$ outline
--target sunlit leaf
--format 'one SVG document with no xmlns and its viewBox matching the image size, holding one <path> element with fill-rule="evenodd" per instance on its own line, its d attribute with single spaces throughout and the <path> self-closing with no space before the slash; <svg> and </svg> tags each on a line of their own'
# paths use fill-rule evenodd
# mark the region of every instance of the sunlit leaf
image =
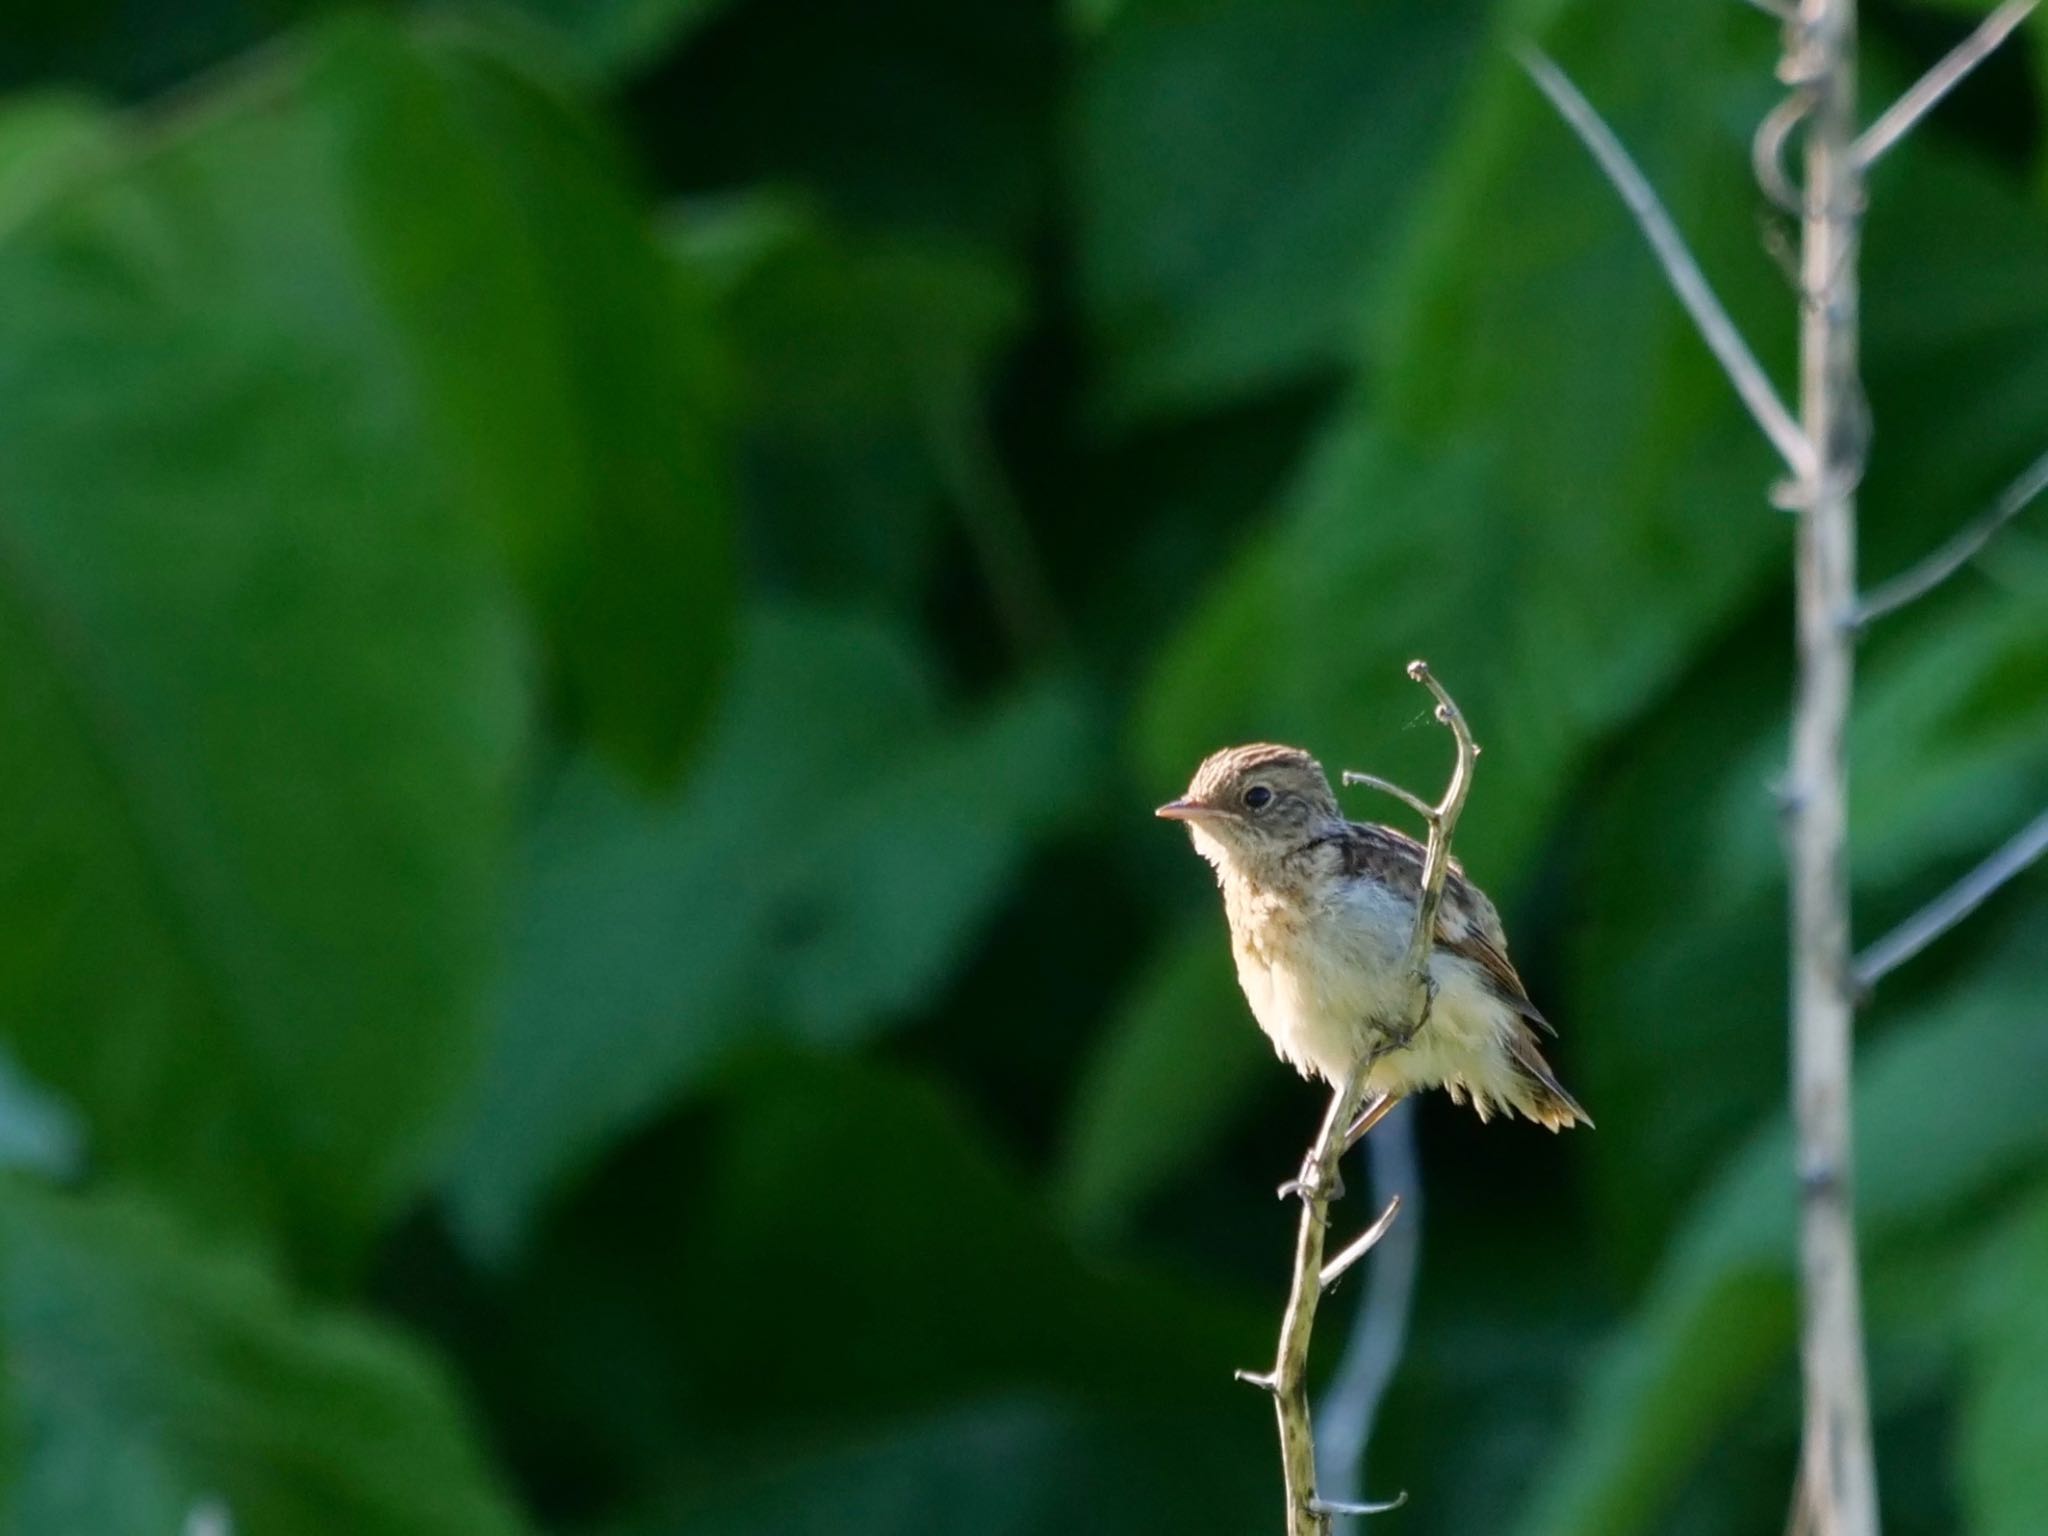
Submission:
<svg viewBox="0 0 2048 1536">
<path fill-rule="evenodd" d="M 55 166 L 15 157 L 5 179 L 16 208 L 0 252 L 0 722 L 13 750 L 0 765 L 0 1016 L 24 1063 L 89 1118 L 95 1158 L 218 1217 L 277 1226 L 312 1258 L 338 1258 L 415 1186 L 433 1121 L 470 1064 L 526 725 L 525 678 L 540 657 L 580 725 L 644 771 L 672 768 L 707 700 L 723 635 L 723 517 L 685 313 L 630 192 L 542 90 L 482 53 L 422 50 L 377 22 L 327 28 L 252 72 L 217 107 L 156 132 L 110 123 L 88 153 L 74 115 L 46 144 Z M 506 573 L 519 575 L 542 620 L 528 625 Z"/>
<path fill-rule="evenodd" d="M 60 193 L 94 157 L 114 152 L 116 135 L 109 120 L 91 104 L 75 97 L 55 96 L 16 98 L 0 114 L 0 222 L 31 214 L 43 199 Z"/>
<path fill-rule="evenodd" d="M 0 246 L 0 736 L 0 1017 L 24 1065 L 88 1117 L 95 1160 L 216 1215 L 278 1223 L 314 1254 L 342 1253 L 413 1184 L 427 1126 L 467 1063 L 521 722 L 516 615 L 483 528 L 452 504 L 431 421 L 399 379 L 403 344 L 367 281 L 344 186 L 349 102 L 340 83 L 374 67 L 337 58 L 284 109 L 225 116 L 161 147 L 133 147 L 52 190 Z"/>
</svg>

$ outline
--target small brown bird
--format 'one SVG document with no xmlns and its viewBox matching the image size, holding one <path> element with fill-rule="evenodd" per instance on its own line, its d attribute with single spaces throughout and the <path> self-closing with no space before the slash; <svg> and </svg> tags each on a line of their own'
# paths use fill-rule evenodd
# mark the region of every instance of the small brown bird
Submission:
<svg viewBox="0 0 2048 1536">
<path fill-rule="evenodd" d="M 1228 917 L 1238 978 L 1256 1019 L 1279 1053 L 1301 1072 L 1340 1086 L 1369 1050 L 1395 1042 L 1406 1027 L 1412 994 L 1401 971 L 1418 901 L 1425 848 L 1389 827 L 1346 820 L 1319 762 L 1298 748 L 1258 743 L 1219 751 L 1201 763 L 1185 796 L 1157 809 L 1160 817 L 1187 822 L 1196 850 L 1214 866 Z M 1556 1033 L 1529 998 L 1511 962 L 1496 909 L 1453 860 L 1448 873 L 1430 960 L 1433 1000 L 1421 1029 L 1375 1064 L 1366 1082 L 1369 1092 L 1401 1095 L 1441 1085 L 1460 1103 L 1468 1096 L 1482 1120 L 1504 1107 L 1554 1130 L 1591 1120 L 1558 1081 L 1537 1047 L 1536 1029 Z"/>
</svg>

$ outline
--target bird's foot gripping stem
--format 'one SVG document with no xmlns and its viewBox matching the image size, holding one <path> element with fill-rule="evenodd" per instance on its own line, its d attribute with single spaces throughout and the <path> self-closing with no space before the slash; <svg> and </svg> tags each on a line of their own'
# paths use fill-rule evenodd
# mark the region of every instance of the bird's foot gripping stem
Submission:
<svg viewBox="0 0 2048 1536">
<path fill-rule="evenodd" d="M 1419 978 L 1420 1006 L 1412 1020 L 1384 1026 L 1385 1039 L 1381 1049 L 1383 1054 L 1406 1049 L 1430 1018 L 1439 992 L 1439 983 L 1433 975 L 1424 975 Z"/>
<path fill-rule="evenodd" d="M 1312 1157 L 1305 1161 L 1298 1174 L 1278 1187 L 1276 1194 L 1279 1199 L 1300 1198 L 1304 1203 L 1331 1202 L 1343 1199 L 1345 1186 L 1340 1172 L 1333 1167 L 1326 1180 Z"/>
</svg>

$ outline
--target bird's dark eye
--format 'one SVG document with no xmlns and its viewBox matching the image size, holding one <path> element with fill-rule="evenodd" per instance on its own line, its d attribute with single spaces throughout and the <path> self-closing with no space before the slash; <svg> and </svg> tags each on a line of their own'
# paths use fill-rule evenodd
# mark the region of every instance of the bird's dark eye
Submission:
<svg viewBox="0 0 2048 1536">
<path fill-rule="evenodd" d="M 1273 798 L 1272 790 L 1263 785 L 1253 785 L 1245 791 L 1242 798 L 1245 805 L 1254 811 L 1264 808 Z"/>
</svg>

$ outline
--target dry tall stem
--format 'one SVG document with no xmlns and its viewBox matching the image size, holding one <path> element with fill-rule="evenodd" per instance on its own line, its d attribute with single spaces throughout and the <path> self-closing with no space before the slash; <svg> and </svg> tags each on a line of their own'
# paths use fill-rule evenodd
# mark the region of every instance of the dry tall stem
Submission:
<svg viewBox="0 0 2048 1536">
<path fill-rule="evenodd" d="M 1324 1259 L 1329 1213 L 1342 1154 L 1390 1109 L 1396 1100 L 1382 1095 L 1361 1109 L 1367 1077 L 1388 1046 L 1367 1053 L 1345 1084 L 1336 1089 L 1295 1185 L 1302 1205 L 1291 1280 L 1273 1368 L 1265 1373 L 1238 1372 L 1239 1378 L 1268 1390 L 1274 1398 L 1285 1487 L 1287 1536 L 1330 1536 L 1332 1514 L 1375 1514 L 1397 1506 L 1405 1496 L 1386 1504 L 1345 1505 L 1326 1501 L 1318 1496 L 1314 1437 L 1307 1391 L 1307 1361 L 1320 1295 L 1373 1246 L 1395 1217 L 1400 1201 L 1393 1199 L 1369 1230 L 1326 1265 Z M 1441 799 L 1432 805 L 1396 787 L 1347 773 L 1346 783 L 1367 782 L 1394 794 L 1423 813 L 1429 831 L 1417 911 L 1404 962 L 1411 983 L 1410 1028 L 1419 1028 L 1427 1017 L 1430 995 L 1428 968 L 1449 860 L 1450 843 L 1469 790 L 1478 749 L 1460 709 L 1420 660 L 1410 663 L 1407 673 L 1437 698 L 1436 718 L 1453 732 L 1457 751 L 1451 778 Z"/>
<path fill-rule="evenodd" d="M 1868 432 L 1858 353 L 1858 249 L 1864 190 L 1856 152 L 1855 0 L 1802 0 L 1783 72 L 1812 102 L 1806 119 L 1801 253 L 1800 409 L 1803 434 L 1815 449 L 1815 469 L 1798 488 L 1799 520 L 1795 585 L 1798 668 L 1784 809 L 1790 891 L 1793 1114 L 1802 1200 L 1800 1229 L 1805 1480 L 1820 1536 L 1876 1536 L 1878 1528 L 1854 1215 L 1851 1089 L 1854 987 L 1851 975 L 1847 739 L 1854 676 L 1856 494 Z"/>
<path fill-rule="evenodd" d="M 1784 811 L 1791 919 L 1792 1093 L 1802 1208 L 1800 1227 L 1804 1441 L 1797 1516 L 1821 1536 L 1877 1536 L 1878 1522 L 1853 1211 L 1852 1026 L 1858 991 L 1961 920 L 2003 882 L 2048 850 L 2046 815 L 1855 965 L 1851 962 L 1846 737 L 1853 692 L 1853 645 L 1861 627 L 1940 586 L 2047 485 L 2048 457 L 2027 472 L 1978 523 L 1859 605 L 1855 589 L 1856 497 L 1869 432 L 1858 358 L 1858 255 L 1865 170 L 1975 69 L 2035 8 L 2036 0 L 2009 0 L 1859 137 L 1856 131 L 1856 0 L 1753 0 L 1785 25 L 1786 54 L 1779 71 L 1792 93 L 1759 127 L 1752 156 L 1763 192 L 1801 220 L 1800 421 L 1790 428 L 1766 407 L 1776 398 L 1646 181 L 1598 114 L 1556 66 L 1534 49 L 1522 49 L 1523 65 L 1608 174 L 1737 392 L 1794 474 L 1779 500 L 1799 514 L 1796 572 L 1798 670 Z M 1782 151 L 1803 127 L 1805 188 L 1796 192 L 1783 174 Z"/>
</svg>

